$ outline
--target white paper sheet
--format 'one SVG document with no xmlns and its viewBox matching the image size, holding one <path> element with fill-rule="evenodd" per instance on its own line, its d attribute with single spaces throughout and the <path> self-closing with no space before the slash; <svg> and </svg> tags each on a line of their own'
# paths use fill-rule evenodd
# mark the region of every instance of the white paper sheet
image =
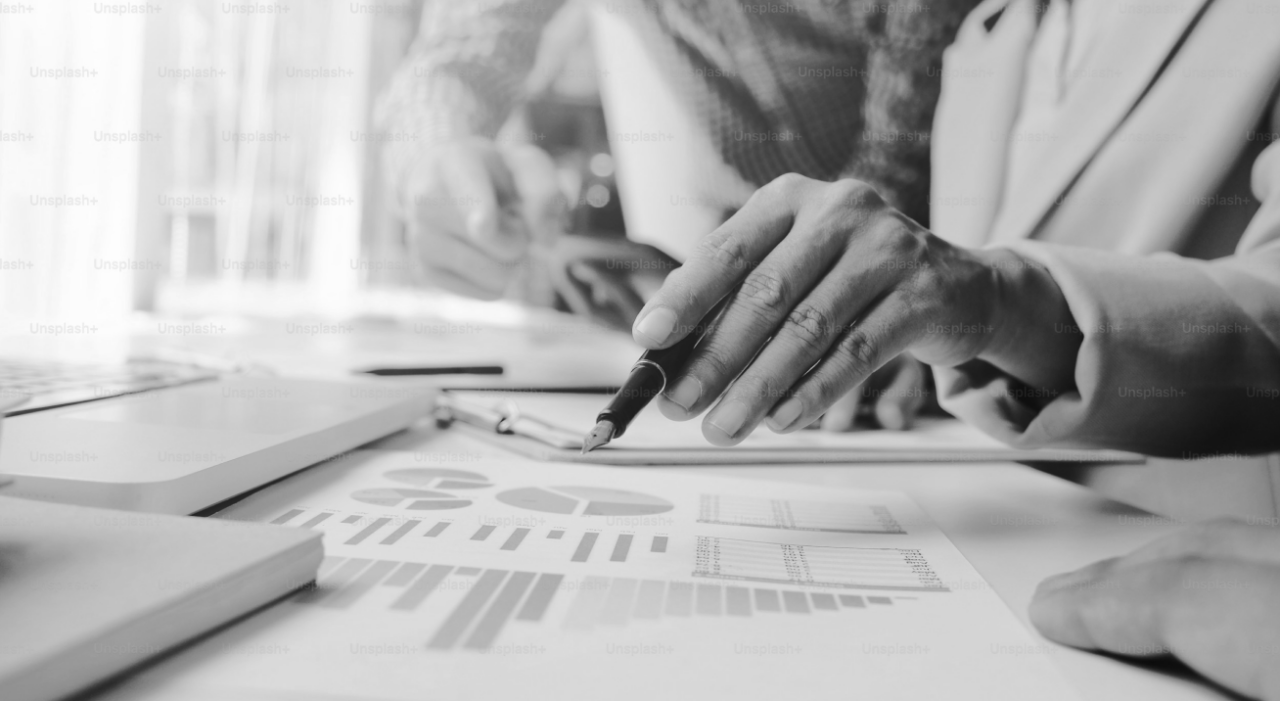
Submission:
<svg viewBox="0 0 1280 701">
<path fill-rule="evenodd" d="M 463 458 L 437 453 L 358 452 L 316 467 L 248 498 L 218 516 L 323 530 L 328 558 L 317 587 L 252 617 L 117 688 L 115 698 L 333 698 L 422 699 L 581 698 L 588 699 L 723 698 L 1056 700 L 1075 698 L 1046 658 L 1051 646 L 1032 637 L 926 515 L 901 493 L 825 489 L 750 480 L 668 474 L 651 471 Z"/>
</svg>

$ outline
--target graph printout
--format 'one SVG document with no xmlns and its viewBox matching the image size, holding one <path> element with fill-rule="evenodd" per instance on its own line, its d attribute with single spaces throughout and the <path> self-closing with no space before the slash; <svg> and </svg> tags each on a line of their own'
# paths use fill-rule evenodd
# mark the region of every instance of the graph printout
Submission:
<svg viewBox="0 0 1280 701">
<path fill-rule="evenodd" d="M 432 454 L 366 451 L 321 464 L 235 504 L 216 516 L 321 531 L 327 552 L 316 584 L 148 670 L 116 692 L 131 698 L 306 698 L 606 698 L 611 699 L 832 698 L 919 699 L 1045 700 L 1072 699 L 1044 655 L 998 654 L 1002 651 L 1042 649 L 936 526 L 902 493 L 821 489 L 782 483 L 495 459 L 448 466 L 421 459 Z"/>
</svg>

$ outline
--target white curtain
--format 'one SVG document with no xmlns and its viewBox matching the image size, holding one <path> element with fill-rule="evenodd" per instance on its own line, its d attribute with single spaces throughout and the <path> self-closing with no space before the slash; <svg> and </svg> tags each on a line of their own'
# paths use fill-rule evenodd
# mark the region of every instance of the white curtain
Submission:
<svg viewBox="0 0 1280 701">
<path fill-rule="evenodd" d="M 115 14 L 103 11 L 110 5 L 92 0 L 28 0 L 24 3 L 5 3 L 19 11 L 0 14 L 0 314 L 4 315 L 6 335 L 35 333 L 30 323 L 74 324 L 117 319 L 130 312 L 134 271 L 164 262 L 138 258 L 134 251 L 140 142 L 161 136 L 139 129 L 144 39 L 148 14 Z"/>
</svg>

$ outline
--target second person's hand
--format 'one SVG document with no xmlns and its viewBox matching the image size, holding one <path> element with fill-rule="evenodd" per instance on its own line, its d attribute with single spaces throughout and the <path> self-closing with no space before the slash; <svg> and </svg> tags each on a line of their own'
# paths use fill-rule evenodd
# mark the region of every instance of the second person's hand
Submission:
<svg viewBox="0 0 1280 701">
<path fill-rule="evenodd" d="M 410 169 L 401 194 L 408 221 L 410 254 L 426 282 L 479 299 L 495 299 L 503 295 L 536 242 L 548 243 L 562 231 L 567 206 L 550 156 L 533 145 L 500 145 L 489 139 L 476 137 L 434 147 Z"/>
</svg>

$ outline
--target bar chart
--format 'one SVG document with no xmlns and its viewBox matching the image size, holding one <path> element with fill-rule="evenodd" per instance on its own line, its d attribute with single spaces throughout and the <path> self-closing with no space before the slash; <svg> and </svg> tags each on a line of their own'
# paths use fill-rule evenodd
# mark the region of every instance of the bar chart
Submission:
<svg viewBox="0 0 1280 701">
<path fill-rule="evenodd" d="M 364 600 L 392 612 L 421 613 L 438 604 L 437 626 L 423 632 L 427 650 L 486 650 L 498 641 L 507 625 L 549 625 L 573 632 L 636 624 L 668 618 L 686 619 L 780 615 L 813 615 L 889 607 L 916 597 L 817 592 L 640 578 L 589 576 L 580 578 L 558 573 L 471 567 L 366 558 L 327 557 L 322 565 L 317 586 L 295 596 L 293 603 L 333 610 L 347 610 Z M 560 598 L 565 599 L 553 621 L 549 613 Z"/>
<path fill-rule="evenodd" d="M 316 512 L 295 507 L 271 519 L 271 523 L 322 530 L 342 545 L 375 545 L 425 549 L 440 539 L 458 539 L 494 547 L 500 552 L 522 552 L 534 549 L 538 555 L 575 563 L 600 562 L 625 563 L 633 560 L 639 554 L 664 555 L 668 552 L 670 535 L 637 535 L 630 532 L 593 529 L 574 530 L 552 527 L 518 526 L 394 516 L 375 516 L 326 510 Z"/>
<path fill-rule="evenodd" d="M 885 506 L 830 502 L 823 502 L 702 494 L 700 498 L 698 523 L 789 530 L 863 534 L 905 534 L 906 532 Z"/>
<path fill-rule="evenodd" d="M 918 550 L 906 548 L 876 548 L 782 544 L 705 536 L 696 536 L 694 577 L 768 583 L 803 585 L 845 589 L 869 589 L 899 591 L 949 591 Z"/>
</svg>

